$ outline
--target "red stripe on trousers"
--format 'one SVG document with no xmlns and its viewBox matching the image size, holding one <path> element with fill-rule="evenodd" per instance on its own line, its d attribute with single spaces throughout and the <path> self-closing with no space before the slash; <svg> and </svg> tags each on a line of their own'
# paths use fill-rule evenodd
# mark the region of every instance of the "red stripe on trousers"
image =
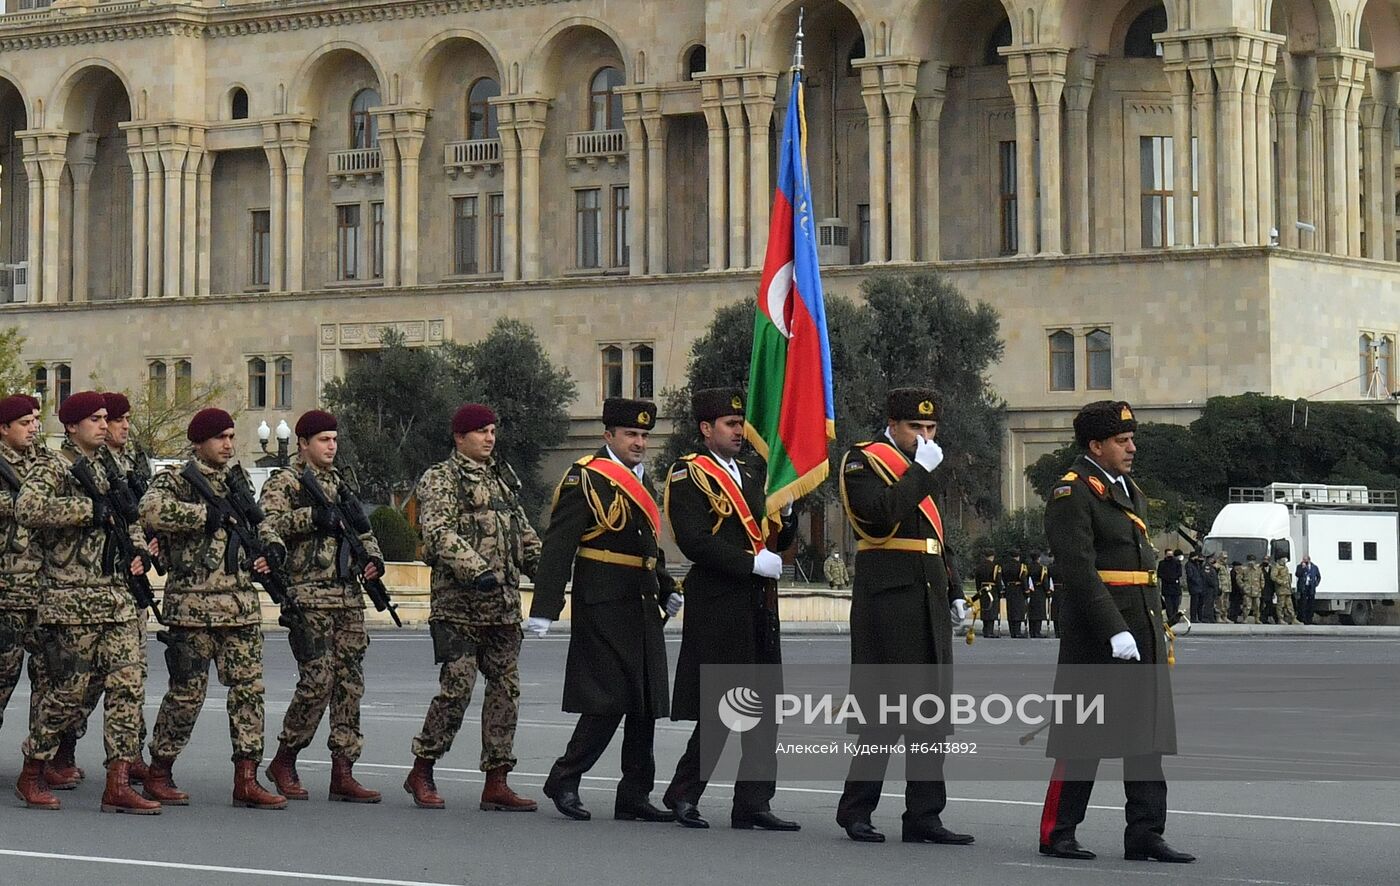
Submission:
<svg viewBox="0 0 1400 886">
<path fill-rule="evenodd" d="M 1040 830 L 1040 845 L 1049 845 L 1051 835 L 1056 825 L 1065 773 L 1065 762 L 1057 759 L 1048 788 L 1042 814 Z"/>
</svg>

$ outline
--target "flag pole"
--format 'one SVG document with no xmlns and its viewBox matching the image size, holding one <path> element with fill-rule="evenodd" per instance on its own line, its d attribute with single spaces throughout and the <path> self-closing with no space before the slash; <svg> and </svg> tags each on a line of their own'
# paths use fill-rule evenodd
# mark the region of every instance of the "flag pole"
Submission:
<svg viewBox="0 0 1400 886">
<path fill-rule="evenodd" d="M 800 7 L 796 33 L 795 49 L 792 66 L 792 71 L 801 72 L 804 68 L 804 32 L 803 27 L 805 15 L 805 7 Z"/>
</svg>

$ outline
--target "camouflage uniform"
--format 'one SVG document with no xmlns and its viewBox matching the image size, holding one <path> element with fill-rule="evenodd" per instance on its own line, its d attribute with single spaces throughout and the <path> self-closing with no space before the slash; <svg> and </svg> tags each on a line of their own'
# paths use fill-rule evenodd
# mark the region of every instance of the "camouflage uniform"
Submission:
<svg viewBox="0 0 1400 886">
<path fill-rule="evenodd" d="M 1243 607 L 1241 613 L 1242 623 L 1258 624 L 1263 590 L 1263 571 L 1258 563 L 1251 561 L 1244 565 L 1240 574 L 1240 581 L 1243 592 Z"/>
<path fill-rule="evenodd" d="M 43 633 L 49 679 L 25 747 L 25 756 L 45 761 L 54 759 L 62 735 L 77 725 L 92 682 L 105 687 L 104 736 L 107 764 L 139 760 L 141 710 L 144 700 L 143 655 L 136 608 L 124 581 L 129 564 L 116 562 L 111 574 L 104 574 L 102 562 L 107 533 L 92 525 L 93 504 L 68 470 L 81 455 L 71 441 L 66 441 L 58 457 L 42 457 L 31 469 L 15 508 L 20 523 L 32 531 L 31 544 L 43 553 L 38 621 Z M 104 469 L 93 470 L 98 487 L 104 492 L 110 482 Z M 133 527 L 133 541 L 144 548 L 144 537 Z"/>
<path fill-rule="evenodd" d="M 1231 590 L 1231 575 L 1228 563 L 1223 556 L 1213 561 L 1211 565 L 1217 575 L 1219 588 L 1215 602 L 1216 621 L 1224 623 L 1229 621 L 1229 610 Z"/>
<path fill-rule="evenodd" d="M 324 644 L 325 653 L 311 661 L 299 662 L 299 680 L 284 719 L 280 742 L 298 751 L 310 744 L 326 709 L 330 708 L 329 750 L 353 761 L 358 760 L 364 743 L 360 723 L 360 703 L 364 692 L 363 659 L 370 640 L 365 629 L 362 588 L 354 578 L 346 579 L 337 576 L 337 541 L 314 528 L 311 505 L 298 479 L 305 464 L 299 462 L 274 474 L 263 487 L 261 502 L 272 530 L 288 545 L 289 594 L 304 611 L 306 622 L 316 645 Z M 344 481 L 337 469 L 312 469 L 326 495 L 334 502 Z M 372 532 L 359 536 L 371 556 L 383 559 Z"/>
<path fill-rule="evenodd" d="M 1279 560 L 1274 562 L 1270 570 L 1270 576 L 1274 583 L 1276 596 L 1276 619 L 1278 623 L 1301 624 L 1296 614 L 1294 603 L 1293 574 L 1286 561 Z"/>
<path fill-rule="evenodd" d="M 843 589 L 849 586 L 850 580 L 849 574 L 844 561 L 834 552 L 824 561 L 824 574 L 829 586 L 834 589 Z"/>
<path fill-rule="evenodd" d="M 260 602 L 246 563 L 230 575 L 224 563 L 229 537 L 228 528 L 220 527 L 210 536 L 206 531 L 206 505 L 177 470 L 158 474 L 140 504 L 143 525 L 157 533 L 168 573 L 162 611 L 170 628 L 166 659 L 171 671 L 169 689 L 162 702 L 149 746 L 153 758 L 175 759 L 188 741 L 207 694 L 209 661 L 213 660 L 220 682 L 227 687 L 226 703 L 234 760 L 259 760 L 263 754 L 264 696 Z M 215 467 L 196 459 L 195 463 L 216 494 L 225 495 L 234 466 Z M 265 521 L 258 529 L 265 543 L 281 543 Z"/>
<path fill-rule="evenodd" d="M 18 493 L 13 494 L 6 488 L 0 488 L 0 723 L 24 667 L 25 654 L 29 652 L 30 702 L 30 728 L 34 723 L 44 684 L 44 658 L 40 653 L 37 632 L 37 609 L 39 598 L 38 572 L 42 563 L 42 551 L 30 542 L 30 532 L 16 521 L 15 503 Z M 38 461 L 50 454 L 36 446 L 21 453 L 0 441 L 0 458 L 4 458 L 22 483 Z"/>
<path fill-rule="evenodd" d="M 485 465 L 456 452 L 451 458 L 428 469 L 417 486 L 426 559 L 431 564 L 431 620 L 468 641 L 465 653 L 441 666 L 439 694 L 432 700 L 421 732 L 412 742 L 415 756 L 435 761 L 447 753 L 461 725 L 479 669 L 486 678 L 487 688 L 482 711 L 481 771 L 516 765 L 513 744 L 518 715 L 521 602 L 518 588 L 522 573 L 534 576 L 542 545 L 519 500 L 520 482 L 509 466 L 493 456 Z M 475 589 L 476 578 L 487 571 L 494 573 L 500 586 L 488 592 Z"/>
</svg>

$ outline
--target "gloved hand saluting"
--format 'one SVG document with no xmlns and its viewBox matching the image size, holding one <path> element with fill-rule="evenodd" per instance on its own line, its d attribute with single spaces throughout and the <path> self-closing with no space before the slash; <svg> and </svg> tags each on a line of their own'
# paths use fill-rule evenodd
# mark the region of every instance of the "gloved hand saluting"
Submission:
<svg viewBox="0 0 1400 886">
<path fill-rule="evenodd" d="M 927 471 L 932 472 L 943 460 L 944 456 L 941 447 L 931 439 L 917 438 L 914 460 Z"/>
<path fill-rule="evenodd" d="M 1141 657 L 1133 635 L 1128 631 L 1122 631 L 1110 638 L 1110 642 L 1112 649 L 1112 654 L 1114 658 L 1126 661 L 1130 660 L 1141 661 Z"/>
<path fill-rule="evenodd" d="M 781 577 L 782 565 L 782 557 L 766 549 L 755 554 L 752 573 L 761 577 L 772 579 L 777 579 Z"/>
</svg>

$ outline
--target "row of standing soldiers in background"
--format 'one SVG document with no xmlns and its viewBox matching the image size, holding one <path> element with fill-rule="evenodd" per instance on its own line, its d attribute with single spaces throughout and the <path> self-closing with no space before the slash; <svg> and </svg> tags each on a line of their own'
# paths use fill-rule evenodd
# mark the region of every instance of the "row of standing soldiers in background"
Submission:
<svg viewBox="0 0 1400 886">
<path fill-rule="evenodd" d="M 1188 559 L 1183 553 L 1168 549 L 1158 568 L 1158 579 L 1162 589 L 1164 605 L 1170 614 L 1179 611 L 1184 584 L 1190 599 L 1189 616 L 1192 622 L 1257 624 L 1269 621 L 1278 624 L 1300 624 L 1311 621 L 1311 594 L 1302 604 L 1303 620 L 1294 604 L 1294 575 L 1286 557 L 1258 561 L 1254 555 L 1248 555 L 1245 562 L 1230 562 L 1222 551 L 1207 559 L 1197 552 Z"/>
<path fill-rule="evenodd" d="M 1033 552 L 1025 561 L 1018 551 L 998 563 L 994 551 L 985 550 L 974 572 L 977 606 L 983 625 L 983 637 L 999 638 L 998 628 L 1003 601 L 1011 638 L 1042 638 L 1042 625 L 1048 620 L 1054 624 L 1054 636 L 1058 637 L 1059 607 L 1050 570 L 1049 558 Z"/>
</svg>

